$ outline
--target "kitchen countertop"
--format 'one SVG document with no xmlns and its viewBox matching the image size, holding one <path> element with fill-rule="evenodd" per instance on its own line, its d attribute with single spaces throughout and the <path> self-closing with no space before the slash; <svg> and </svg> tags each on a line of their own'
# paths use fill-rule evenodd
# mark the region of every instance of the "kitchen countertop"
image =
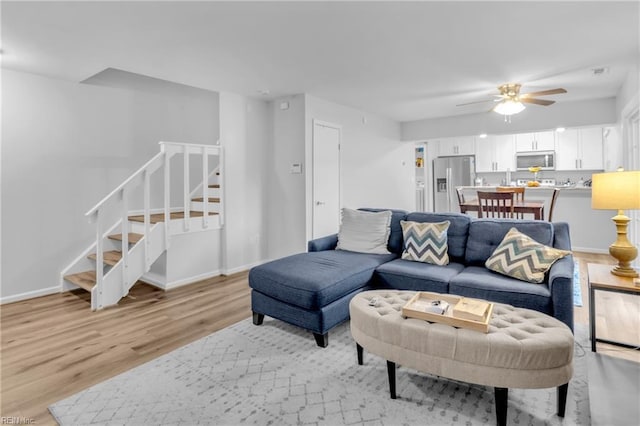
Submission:
<svg viewBox="0 0 640 426">
<path fill-rule="evenodd" d="M 528 190 L 547 190 L 560 189 L 564 191 L 585 191 L 591 192 L 592 187 L 588 187 L 584 186 L 582 187 L 574 186 L 567 186 L 558 185 L 554 186 L 524 187 Z M 464 186 L 456 187 L 465 190 L 481 190 L 494 189 L 500 185 L 485 185 L 483 186 Z"/>
</svg>

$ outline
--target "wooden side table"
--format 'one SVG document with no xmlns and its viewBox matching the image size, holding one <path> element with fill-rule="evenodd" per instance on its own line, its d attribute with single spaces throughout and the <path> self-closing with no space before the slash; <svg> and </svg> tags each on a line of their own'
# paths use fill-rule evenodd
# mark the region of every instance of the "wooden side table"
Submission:
<svg viewBox="0 0 640 426">
<path fill-rule="evenodd" d="M 600 339 L 596 337 L 595 298 L 595 292 L 596 290 L 638 295 L 640 295 L 640 286 L 634 284 L 632 278 L 618 276 L 611 273 L 612 265 L 594 264 L 589 262 L 588 266 L 589 308 L 589 323 L 590 329 L 591 351 L 596 353 L 596 342 L 601 342 L 633 349 L 640 350 L 640 342 L 634 344 L 620 342 L 604 339 Z"/>
</svg>

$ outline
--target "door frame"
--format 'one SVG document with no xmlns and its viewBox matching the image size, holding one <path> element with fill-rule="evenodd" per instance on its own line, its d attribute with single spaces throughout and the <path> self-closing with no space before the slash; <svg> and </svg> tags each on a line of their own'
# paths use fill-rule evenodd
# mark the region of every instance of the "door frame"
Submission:
<svg viewBox="0 0 640 426">
<path fill-rule="evenodd" d="M 622 127 L 623 165 L 626 170 L 640 170 L 640 100 L 637 95 L 623 110 L 621 115 Z M 637 210 L 627 210 L 630 220 L 628 231 L 628 236 L 632 244 L 637 245 L 640 241 L 640 212 Z M 633 261 L 632 266 L 636 267 L 640 267 L 640 256 Z"/>
<path fill-rule="evenodd" d="M 312 120 L 311 133 L 311 145 L 310 149 L 311 165 L 310 175 L 311 189 L 310 205 L 311 209 L 309 232 L 309 237 L 313 239 L 313 232 L 315 220 L 315 207 L 314 203 L 315 199 L 315 183 L 314 179 L 315 171 L 314 149 L 315 145 L 315 131 L 316 125 L 331 128 L 337 130 L 339 139 L 338 144 L 338 206 L 340 210 L 343 206 L 342 199 L 342 168 L 341 164 L 342 158 L 341 154 L 342 136 L 342 126 L 338 124 L 313 118 Z"/>
</svg>

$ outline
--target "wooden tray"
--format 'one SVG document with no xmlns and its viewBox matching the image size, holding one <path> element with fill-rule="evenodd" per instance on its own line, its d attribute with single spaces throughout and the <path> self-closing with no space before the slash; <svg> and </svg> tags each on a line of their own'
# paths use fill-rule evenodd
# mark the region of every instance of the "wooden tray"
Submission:
<svg viewBox="0 0 640 426">
<path fill-rule="evenodd" d="M 489 306 L 482 321 L 476 321 L 457 317 L 453 315 L 453 309 L 456 304 L 463 297 L 459 296 L 429 292 L 417 292 L 405 305 L 402 309 L 402 314 L 406 317 L 421 319 L 426 321 L 442 323 L 456 327 L 465 328 L 486 333 L 488 333 L 489 325 L 494 305 L 493 303 L 487 302 Z M 449 303 L 449 309 L 443 314 L 438 314 L 427 312 L 419 308 L 419 305 L 437 300 L 442 300 Z"/>
</svg>

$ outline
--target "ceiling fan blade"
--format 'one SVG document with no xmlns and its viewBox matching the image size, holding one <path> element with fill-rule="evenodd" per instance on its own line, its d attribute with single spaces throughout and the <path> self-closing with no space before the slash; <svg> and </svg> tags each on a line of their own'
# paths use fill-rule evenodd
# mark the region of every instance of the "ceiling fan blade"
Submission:
<svg viewBox="0 0 640 426">
<path fill-rule="evenodd" d="M 492 99 L 488 99 L 486 100 L 476 101 L 465 103 L 455 105 L 458 106 L 456 107 L 469 105 L 476 104 L 490 102 L 494 102 L 494 100 Z"/>
<path fill-rule="evenodd" d="M 520 98 L 529 98 L 539 96 L 543 96 L 557 94 L 567 93 L 566 89 L 560 88 L 556 88 L 558 89 L 552 89 L 541 91 L 528 93 L 520 95 Z"/>
<path fill-rule="evenodd" d="M 538 99 L 532 98 L 520 98 L 521 103 L 527 103 L 540 105 L 547 106 L 552 104 L 556 101 Z"/>
</svg>

